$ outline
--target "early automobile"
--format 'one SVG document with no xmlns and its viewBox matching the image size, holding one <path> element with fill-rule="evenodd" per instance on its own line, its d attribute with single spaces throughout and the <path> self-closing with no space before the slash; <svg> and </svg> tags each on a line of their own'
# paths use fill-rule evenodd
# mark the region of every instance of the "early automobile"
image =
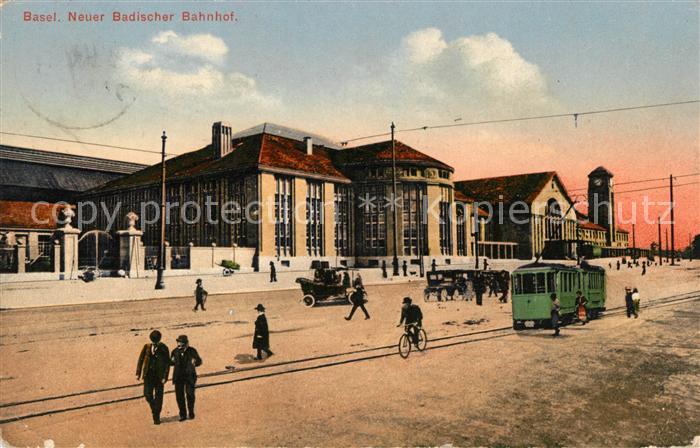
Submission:
<svg viewBox="0 0 700 448">
<path fill-rule="evenodd" d="M 296 282 L 300 284 L 303 293 L 302 302 L 308 307 L 313 307 L 317 302 L 333 300 L 343 300 L 350 304 L 350 298 L 352 279 L 355 276 L 353 271 L 343 267 L 338 267 L 334 268 L 318 268 L 314 270 L 314 278 L 310 279 L 301 277 L 296 279 Z"/>
</svg>

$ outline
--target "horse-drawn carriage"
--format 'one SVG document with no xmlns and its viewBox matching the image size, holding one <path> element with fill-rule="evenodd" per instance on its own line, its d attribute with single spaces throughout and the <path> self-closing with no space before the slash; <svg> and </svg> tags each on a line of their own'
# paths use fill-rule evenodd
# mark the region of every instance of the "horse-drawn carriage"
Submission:
<svg viewBox="0 0 700 448">
<path fill-rule="evenodd" d="M 507 271 L 484 270 L 461 270 L 453 269 L 427 272 L 427 285 L 424 291 L 424 301 L 472 300 L 479 291 L 483 294 L 490 290 L 503 300 L 507 296 L 509 288 L 509 275 Z"/>
<path fill-rule="evenodd" d="M 336 268 L 318 268 L 314 270 L 314 279 L 309 279 L 301 277 L 296 279 L 296 283 L 300 284 L 303 294 L 302 303 L 308 307 L 313 307 L 318 301 L 341 300 L 351 304 L 350 299 L 351 286 L 355 276 L 355 272 L 346 268 Z"/>
</svg>

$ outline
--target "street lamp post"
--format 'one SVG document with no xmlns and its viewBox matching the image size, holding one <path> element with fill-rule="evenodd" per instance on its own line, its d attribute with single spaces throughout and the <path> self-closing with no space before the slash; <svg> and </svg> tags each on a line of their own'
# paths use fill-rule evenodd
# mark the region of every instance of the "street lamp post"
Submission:
<svg viewBox="0 0 700 448">
<path fill-rule="evenodd" d="M 398 239 L 397 231 L 398 233 L 397 218 L 397 188 L 396 165 L 396 148 L 394 135 L 395 129 L 395 125 L 392 121 L 391 126 L 392 163 L 392 185 L 393 195 L 392 199 L 393 221 L 393 259 L 392 263 L 393 269 L 393 276 L 399 276 L 399 265 L 397 253 Z"/>
<path fill-rule="evenodd" d="M 165 261 L 165 202 L 166 198 L 165 179 L 166 172 L 165 169 L 165 148 L 167 136 L 164 130 L 162 135 L 161 168 L 161 191 L 160 224 L 159 258 L 157 272 L 157 279 L 155 289 L 164 289 L 165 287 L 163 275 L 164 271 Z"/>
</svg>

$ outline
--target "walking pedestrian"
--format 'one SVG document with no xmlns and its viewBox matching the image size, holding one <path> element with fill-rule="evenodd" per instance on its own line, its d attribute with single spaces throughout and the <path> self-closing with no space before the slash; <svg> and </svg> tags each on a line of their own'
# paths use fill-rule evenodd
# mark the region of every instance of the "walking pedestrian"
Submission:
<svg viewBox="0 0 700 448">
<path fill-rule="evenodd" d="M 561 307 L 559 299 L 557 297 L 556 293 L 552 293 L 550 296 L 551 302 L 551 310 L 550 314 L 551 318 L 551 324 L 554 331 L 553 337 L 560 336 L 560 327 L 559 329 L 560 321 L 560 309 Z"/>
<path fill-rule="evenodd" d="M 277 282 L 276 270 L 274 262 L 270 261 L 269 265 L 270 267 L 270 282 Z"/>
<path fill-rule="evenodd" d="M 496 297 L 498 297 L 499 292 L 499 288 L 498 281 L 496 276 L 491 276 L 490 280 L 489 281 L 489 293 L 488 295 L 489 299 L 492 295 L 492 294 Z"/>
<path fill-rule="evenodd" d="M 351 299 L 352 307 L 350 314 L 344 320 L 350 321 L 358 307 L 362 310 L 365 316 L 365 320 L 370 319 L 370 316 L 364 305 L 365 303 L 365 293 L 363 288 L 356 288 L 351 295 Z"/>
<path fill-rule="evenodd" d="M 347 271 L 344 271 L 342 275 L 342 284 L 345 289 L 346 289 L 350 288 L 351 284 L 349 275 Z"/>
<path fill-rule="evenodd" d="M 474 290 L 476 297 L 476 304 L 481 307 L 482 304 L 483 295 L 486 290 L 485 280 L 482 273 L 477 271 L 474 275 L 473 284 Z"/>
<path fill-rule="evenodd" d="M 359 272 L 358 272 L 353 281 L 353 287 L 356 289 L 360 289 L 364 290 L 363 281 Z"/>
<path fill-rule="evenodd" d="M 484 264 L 483 262 L 484 268 L 484 270 L 488 270 L 489 268 L 489 266 L 488 259 L 484 258 Z"/>
<path fill-rule="evenodd" d="M 387 278 L 387 269 L 386 260 L 382 260 L 381 270 L 382 272 L 382 276 L 383 278 Z"/>
<path fill-rule="evenodd" d="M 196 349 L 190 346 L 187 335 L 181 335 L 176 339 L 177 347 L 172 352 L 170 359 L 170 364 L 174 366 L 173 377 L 173 382 L 175 389 L 176 399 L 179 411 L 179 421 L 195 418 L 195 390 L 197 378 L 196 367 L 202 366 L 202 361 Z"/>
<path fill-rule="evenodd" d="M 642 271 L 641 275 L 644 276 L 646 273 L 647 266 L 646 262 L 642 262 Z"/>
<path fill-rule="evenodd" d="M 195 313 L 200 306 L 203 312 L 207 310 L 204 307 L 205 302 L 208 295 L 208 292 L 203 288 L 202 283 L 202 279 L 200 278 L 196 280 L 196 288 L 194 293 L 195 295 L 196 303 L 193 310 Z"/>
<path fill-rule="evenodd" d="M 149 338 L 151 342 L 144 345 L 138 359 L 136 373 L 137 380 L 143 379 L 144 387 L 144 396 L 150 407 L 154 424 L 159 425 L 163 399 L 164 385 L 168 378 L 170 368 L 168 347 L 160 342 L 162 335 L 157 329 L 150 333 Z"/>
<path fill-rule="evenodd" d="M 254 309 L 258 312 L 258 316 L 255 322 L 255 329 L 252 347 L 257 350 L 256 360 L 262 360 L 262 352 L 264 351 L 268 358 L 274 354 L 269 348 L 270 347 L 269 336 L 269 329 L 265 314 L 265 308 L 262 304 L 258 304 Z"/>
<path fill-rule="evenodd" d="M 631 296 L 633 304 L 633 307 L 635 318 L 638 318 L 640 307 L 640 296 L 639 292 L 637 288 L 634 288 Z"/>
<path fill-rule="evenodd" d="M 632 296 L 632 292 L 631 288 L 627 287 L 625 287 L 625 297 L 626 313 L 628 318 L 629 318 L 633 315 L 636 317 L 634 318 L 638 317 L 637 314 L 634 309 L 634 304 Z"/>
<path fill-rule="evenodd" d="M 405 260 L 403 260 L 402 267 L 403 272 L 403 276 L 406 277 L 408 274 L 408 270 L 407 261 Z"/>
<path fill-rule="evenodd" d="M 617 260 L 616 267 L 619 272 L 620 269 L 620 260 Z"/>
<path fill-rule="evenodd" d="M 437 260 L 433 259 L 432 258 L 431 267 L 432 272 L 434 272 L 436 271 L 437 263 L 436 265 L 436 261 Z"/>
<path fill-rule="evenodd" d="M 584 325 L 588 322 L 587 307 L 587 299 L 580 290 L 576 292 L 576 298 L 577 316 L 579 321 Z"/>
</svg>

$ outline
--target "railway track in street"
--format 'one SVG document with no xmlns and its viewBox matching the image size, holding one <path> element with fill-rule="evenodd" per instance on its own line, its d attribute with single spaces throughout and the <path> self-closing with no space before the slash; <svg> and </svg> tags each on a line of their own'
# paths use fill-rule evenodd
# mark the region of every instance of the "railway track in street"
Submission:
<svg viewBox="0 0 700 448">
<path fill-rule="evenodd" d="M 199 375 L 198 389 L 202 389 L 296 373 L 379 359 L 398 355 L 396 343 L 381 346 L 310 357 L 231 370 L 229 369 L 206 373 Z M 142 383 L 130 384 L 82 391 L 27 400 L 4 403 L 0 403 L 0 425 L 43 416 L 65 413 L 143 399 L 141 392 Z M 480 342 L 514 335 L 522 332 L 513 330 L 512 326 L 500 327 L 456 334 L 429 339 L 427 351 Z M 646 301 L 641 304 L 642 309 L 670 306 L 688 302 L 700 301 L 700 290 L 681 294 Z M 607 309 L 603 317 L 625 312 L 625 306 Z M 175 390 L 169 389 L 164 394 L 172 394 Z"/>
</svg>

